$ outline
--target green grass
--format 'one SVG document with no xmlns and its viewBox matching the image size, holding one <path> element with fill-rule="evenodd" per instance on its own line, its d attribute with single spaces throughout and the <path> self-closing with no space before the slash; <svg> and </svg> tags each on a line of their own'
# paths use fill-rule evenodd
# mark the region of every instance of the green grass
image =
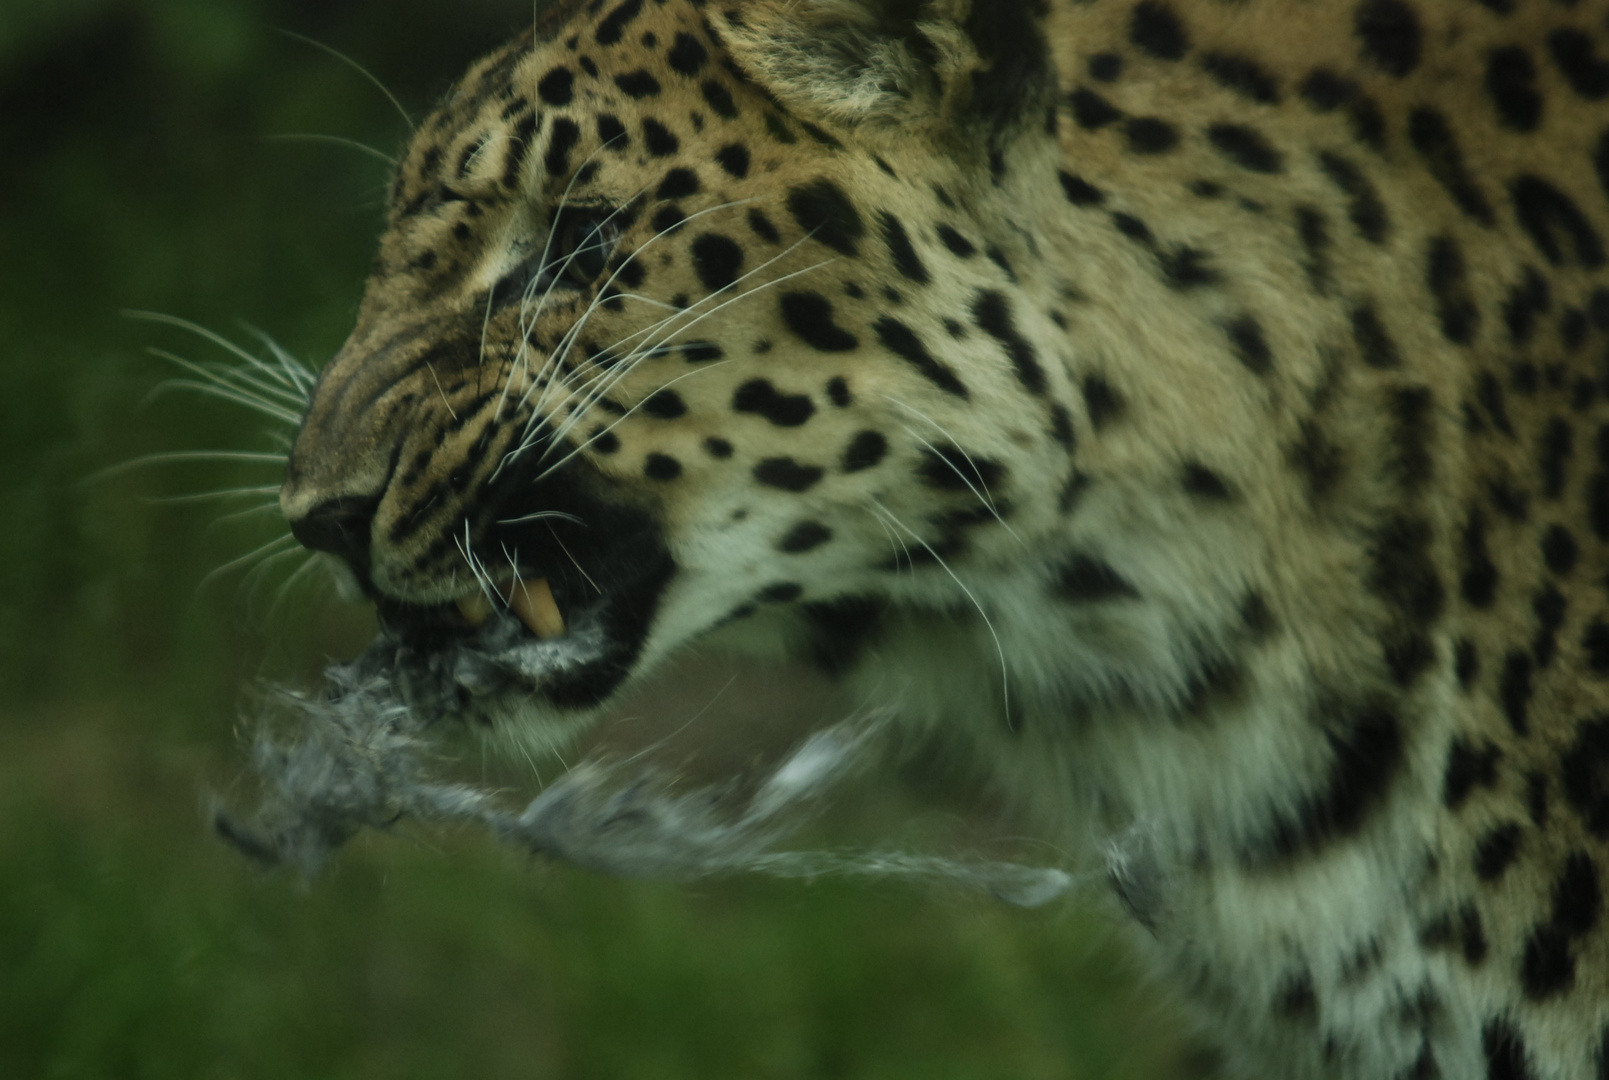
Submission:
<svg viewBox="0 0 1609 1080">
<path fill-rule="evenodd" d="M 1173 1019 L 1145 1004 L 1104 916 L 1066 905 L 1028 914 L 976 899 L 854 882 L 723 881 L 677 886 L 614 881 L 529 862 L 475 835 L 414 829 L 360 840 L 316 883 L 259 874 L 209 836 L 201 806 L 208 791 L 234 792 L 245 762 L 238 727 L 258 677 L 312 679 L 326 658 L 351 654 L 370 632 L 368 615 L 301 591 L 275 606 L 274 578 L 206 574 L 275 534 L 271 516 L 212 523 L 225 507 L 159 501 L 221 486 L 275 483 L 274 470 L 184 464 L 100 474 L 146 453 L 272 446 L 272 432 L 237 410 L 151 390 L 174 372 L 142 351 L 152 345 L 204 358 L 208 348 L 177 330 L 123 319 L 125 307 L 169 312 L 241 338 L 240 320 L 263 326 L 300 356 L 325 357 L 339 344 L 356 303 L 377 227 L 385 171 L 360 153 L 266 137 L 299 132 L 342 135 L 393 151 L 406 132 L 388 103 L 348 67 L 273 30 L 312 34 L 370 65 L 419 114 L 463 63 L 517 27 L 520 4 L 295 3 L 290 0 L 66 0 L 0 7 L 0 347 L 7 382 L 0 396 L 0 1078 L 272 1078 L 1154 1077 L 1180 1075 L 1183 1058 Z"/>
</svg>

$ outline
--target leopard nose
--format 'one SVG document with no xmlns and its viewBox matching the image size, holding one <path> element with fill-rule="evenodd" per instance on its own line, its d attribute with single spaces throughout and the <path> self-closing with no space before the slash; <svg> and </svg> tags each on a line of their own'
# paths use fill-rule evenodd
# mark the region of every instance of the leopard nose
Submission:
<svg viewBox="0 0 1609 1080">
<path fill-rule="evenodd" d="M 326 500 L 317 504 L 303 516 L 290 522 L 291 533 L 306 547 L 340 556 L 356 569 L 368 563 L 371 526 L 379 501 L 372 497 L 346 496 Z"/>
</svg>

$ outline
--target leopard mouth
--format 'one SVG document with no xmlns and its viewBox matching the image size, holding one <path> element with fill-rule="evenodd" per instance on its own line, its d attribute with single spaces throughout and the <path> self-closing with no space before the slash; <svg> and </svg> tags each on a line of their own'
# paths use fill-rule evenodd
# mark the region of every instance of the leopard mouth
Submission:
<svg viewBox="0 0 1609 1080">
<path fill-rule="evenodd" d="M 594 566 L 590 574 L 513 575 L 485 583 L 485 588 L 443 603 L 422 606 L 377 596 L 380 632 L 361 660 L 366 673 L 391 682 L 401 702 L 426 718 L 492 719 L 531 704 L 567 712 L 583 711 L 604 704 L 633 670 L 674 567 L 662 548 L 636 546 L 627 558 L 617 551 L 607 574 Z"/>
</svg>

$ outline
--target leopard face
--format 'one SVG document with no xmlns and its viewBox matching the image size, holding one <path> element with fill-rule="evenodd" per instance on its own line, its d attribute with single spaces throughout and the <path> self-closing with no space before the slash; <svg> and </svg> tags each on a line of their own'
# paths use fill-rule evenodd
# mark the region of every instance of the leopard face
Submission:
<svg viewBox="0 0 1609 1080">
<path fill-rule="evenodd" d="M 1004 524 L 1014 462 L 1067 456 L 1071 421 L 1046 395 L 1051 380 L 1020 323 L 1046 318 L 1017 300 L 1033 234 L 978 214 L 1002 197 L 987 176 L 1007 158 L 1055 160 L 1044 86 L 946 130 L 939 122 L 946 90 L 928 75 L 904 92 L 933 118 L 920 146 L 881 119 L 874 137 L 851 144 L 774 100 L 696 6 L 630 4 L 604 11 L 562 10 L 469 74 L 413 140 L 392 192 L 389 228 L 353 335 L 326 371 L 298 438 L 281 503 L 303 542 L 341 555 L 392 623 L 428 637 L 466 629 L 453 603 L 505 605 L 543 580 L 572 645 L 586 639 L 593 654 L 514 687 L 562 711 L 591 711 L 657 656 L 720 625 L 749 619 L 786 638 L 833 601 L 882 591 L 933 592 L 913 565 L 940 566 L 967 534 L 1003 553 L 1050 520 L 1050 507 Z M 1025 385 L 1045 402 L 1009 427 L 960 445 L 950 432 L 977 408 L 1016 397 Z M 943 247 L 912 237 L 902 218 L 912 202 L 945 215 Z M 961 140 L 998 118 L 981 146 Z M 871 368 L 861 359 L 870 348 L 894 361 Z M 888 66 L 921 74 L 904 50 Z M 1006 109 L 1032 111 L 1027 125 Z"/>
<path fill-rule="evenodd" d="M 664 657 L 699 642 L 810 661 L 986 767 L 1060 845 L 1106 853 L 1115 900 L 1249 1076 L 1590 1078 L 1609 1068 L 1609 935 L 1601 885 L 1609 833 L 1609 378 L 1609 49 L 1603 5 L 1429 0 L 1004 2 L 563 1 L 468 75 L 414 137 L 394 185 L 387 233 L 352 336 L 321 377 L 293 451 L 281 503 L 297 537 L 340 558 L 382 612 L 385 671 L 418 710 L 479 717 L 545 745 L 573 733 Z"/>
</svg>

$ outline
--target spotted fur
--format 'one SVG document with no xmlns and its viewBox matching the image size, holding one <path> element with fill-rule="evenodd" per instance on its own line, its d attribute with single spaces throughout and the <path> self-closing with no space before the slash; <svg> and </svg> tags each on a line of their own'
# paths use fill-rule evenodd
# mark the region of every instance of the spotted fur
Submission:
<svg viewBox="0 0 1609 1080">
<path fill-rule="evenodd" d="M 1070 848 L 1111 836 L 1114 889 L 1157 965 L 1223 1037 L 1232 1070 L 1269 1077 L 1580 1079 L 1609 1076 L 1609 922 L 1602 911 L 1609 803 L 1609 5 L 1528 0 L 1047 0 L 731 0 L 560 0 L 523 36 L 476 66 L 419 130 L 398 172 L 379 258 L 351 338 L 323 374 L 295 447 L 281 503 L 303 541 L 339 554 L 421 655 L 457 627 L 449 602 L 505 576 L 547 577 L 567 618 L 587 618 L 605 643 L 592 661 L 464 707 L 543 744 L 577 730 L 661 658 L 694 641 L 806 659 L 980 763 Z"/>
</svg>

